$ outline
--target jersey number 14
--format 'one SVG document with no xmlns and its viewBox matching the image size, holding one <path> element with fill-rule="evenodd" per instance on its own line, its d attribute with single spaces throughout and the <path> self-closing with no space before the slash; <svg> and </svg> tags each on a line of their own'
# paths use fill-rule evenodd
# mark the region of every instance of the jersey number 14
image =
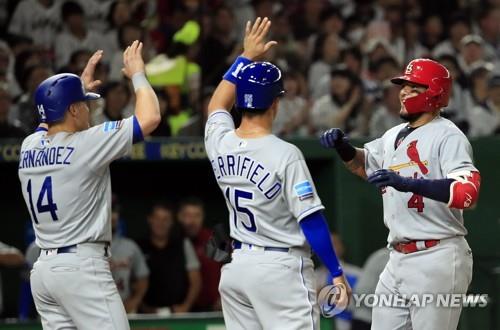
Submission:
<svg viewBox="0 0 500 330">
<path fill-rule="evenodd" d="M 52 176 L 47 176 L 44 180 L 40 191 L 38 195 L 36 206 L 38 213 L 50 212 L 53 221 L 57 221 L 58 219 L 56 211 L 57 211 L 57 205 L 53 202 L 52 185 Z M 30 207 L 30 211 L 33 221 L 37 224 L 39 223 L 37 217 L 33 203 L 32 192 L 32 184 L 31 179 L 28 182 L 27 189 Z M 44 204 L 45 195 L 48 203 Z"/>
</svg>

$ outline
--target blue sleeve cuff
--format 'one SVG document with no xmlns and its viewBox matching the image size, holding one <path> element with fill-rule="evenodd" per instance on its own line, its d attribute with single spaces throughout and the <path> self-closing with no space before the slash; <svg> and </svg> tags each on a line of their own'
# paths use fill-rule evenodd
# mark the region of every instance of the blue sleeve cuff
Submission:
<svg viewBox="0 0 500 330">
<path fill-rule="evenodd" d="M 136 116 L 133 116 L 133 144 L 143 141 L 144 139 L 143 135 L 142 130 Z"/>
<path fill-rule="evenodd" d="M 438 201 L 445 203 L 448 203 L 450 198 L 450 187 L 454 179 L 439 179 L 435 180 L 423 179 L 408 179 L 408 190 L 418 195 Z"/>
<path fill-rule="evenodd" d="M 329 229 L 325 218 L 322 211 L 317 211 L 305 217 L 300 221 L 300 225 L 304 234 L 312 249 L 328 269 L 334 278 L 342 275 L 343 271 L 337 257 L 332 243 Z"/>
<path fill-rule="evenodd" d="M 37 127 L 35 130 L 35 134 L 36 132 L 40 132 L 42 131 L 47 132 L 48 130 L 47 128 L 41 127 Z"/>
<path fill-rule="evenodd" d="M 251 60 L 242 56 L 238 56 L 234 62 L 224 75 L 223 79 L 230 82 L 234 84 L 236 84 L 238 74 L 241 69 L 252 62 Z"/>
</svg>

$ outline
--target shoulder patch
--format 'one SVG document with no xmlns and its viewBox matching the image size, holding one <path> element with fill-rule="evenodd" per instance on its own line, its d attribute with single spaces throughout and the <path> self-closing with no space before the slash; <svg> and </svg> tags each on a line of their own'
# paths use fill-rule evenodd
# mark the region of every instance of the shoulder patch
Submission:
<svg viewBox="0 0 500 330">
<path fill-rule="evenodd" d="M 105 132 L 109 132 L 115 130 L 119 130 L 123 125 L 123 120 L 119 120 L 121 121 L 113 121 L 105 122 L 103 126 L 103 131 Z"/>
<path fill-rule="evenodd" d="M 301 201 L 313 197 L 313 188 L 310 182 L 309 181 L 305 181 L 294 185 L 295 194 L 299 197 L 299 201 L 300 199 Z"/>
</svg>

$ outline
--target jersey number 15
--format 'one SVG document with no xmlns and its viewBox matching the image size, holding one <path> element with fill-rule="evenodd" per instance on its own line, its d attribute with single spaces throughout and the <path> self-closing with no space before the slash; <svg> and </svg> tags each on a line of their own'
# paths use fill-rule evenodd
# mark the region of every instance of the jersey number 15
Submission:
<svg viewBox="0 0 500 330">
<path fill-rule="evenodd" d="M 40 191 L 38 195 L 36 206 L 38 213 L 50 212 L 53 221 L 57 221 L 58 219 L 56 211 L 57 211 L 57 205 L 53 202 L 52 185 L 52 176 L 47 176 L 44 180 Z M 33 203 L 32 192 L 32 184 L 31 179 L 28 182 L 27 189 L 30 207 L 30 211 L 33 221 L 37 224 L 39 223 L 37 217 Z M 46 195 L 47 204 L 43 204 Z"/>
<path fill-rule="evenodd" d="M 225 191 L 225 195 L 230 204 L 233 211 L 234 225 L 237 229 L 238 225 L 238 213 L 245 214 L 248 218 L 249 224 L 242 220 L 241 222 L 244 228 L 251 232 L 256 232 L 257 230 L 254 214 L 246 207 L 240 205 L 240 201 L 243 199 L 249 200 L 253 200 L 253 193 L 244 190 L 234 189 L 234 198 L 231 198 L 231 190 L 228 186 Z"/>
</svg>

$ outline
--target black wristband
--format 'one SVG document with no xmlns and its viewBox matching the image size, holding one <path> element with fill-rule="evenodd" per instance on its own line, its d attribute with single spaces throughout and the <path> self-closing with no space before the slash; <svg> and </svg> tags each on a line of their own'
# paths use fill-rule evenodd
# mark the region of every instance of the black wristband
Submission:
<svg viewBox="0 0 500 330">
<path fill-rule="evenodd" d="M 337 147 L 336 150 L 340 157 L 344 162 L 348 162 L 355 158 L 356 153 L 356 149 L 348 142 L 344 142 Z"/>
</svg>

